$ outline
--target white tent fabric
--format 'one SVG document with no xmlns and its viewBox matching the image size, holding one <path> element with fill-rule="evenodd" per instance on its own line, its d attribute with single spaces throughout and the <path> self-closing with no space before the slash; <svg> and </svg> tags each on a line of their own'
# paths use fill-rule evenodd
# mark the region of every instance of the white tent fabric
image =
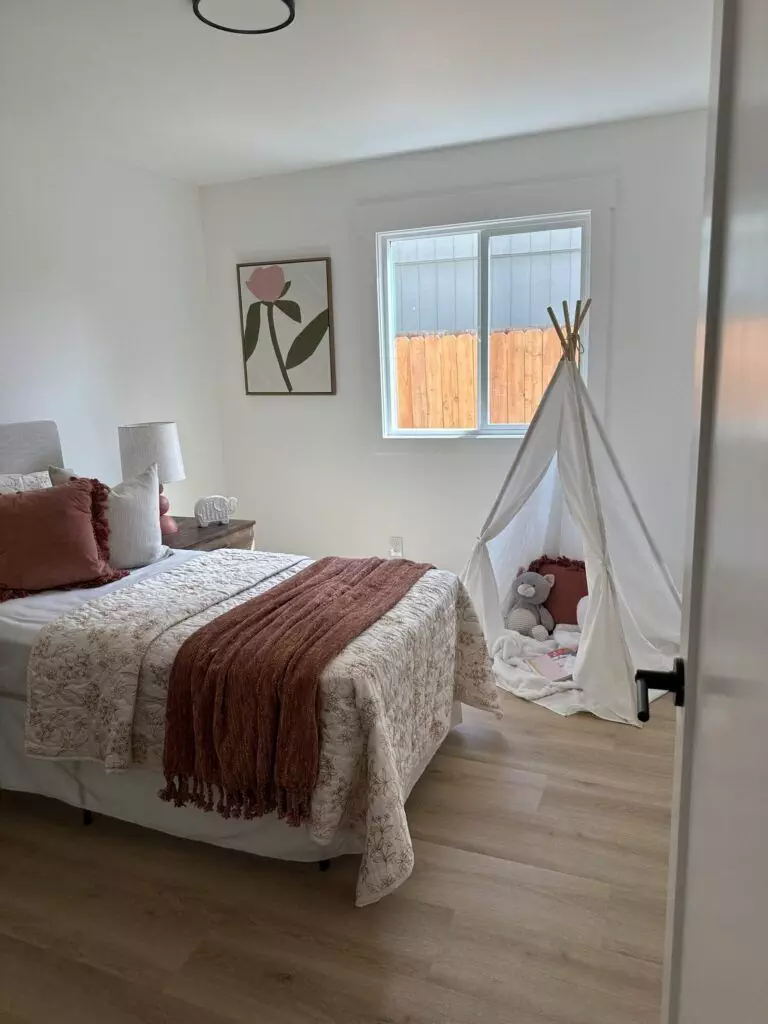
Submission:
<svg viewBox="0 0 768 1024">
<path fill-rule="evenodd" d="M 637 725 L 634 671 L 639 667 L 668 669 L 680 646 L 681 598 L 641 516 L 593 406 L 576 364 L 563 358 L 555 372 L 470 558 L 463 580 L 473 600 L 500 685 L 564 714 L 585 710 L 603 718 Z M 520 669 L 520 658 L 556 646 L 553 642 L 541 644 L 505 628 L 504 618 L 510 602 L 512 585 L 517 573 L 541 555 L 584 558 L 590 595 L 571 683 L 535 687 Z"/>
</svg>

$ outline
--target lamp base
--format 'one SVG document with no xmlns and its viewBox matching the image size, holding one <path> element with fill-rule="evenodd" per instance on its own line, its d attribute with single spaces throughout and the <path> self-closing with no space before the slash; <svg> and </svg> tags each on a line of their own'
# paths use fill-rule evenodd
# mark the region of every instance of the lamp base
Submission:
<svg viewBox="0 0 768 1024">
<path fill-rule="evenodd" d="M 163 484 L 159 485 L 159 505 L 161 534 L 165 536 L 175 535 L 180 531 L 177 523 L 169 514 L 170 504 L 169 500 L 163 492 Z"/>
<path fill-rule="evenodd" d="M 173 535 L 179 533 L 179 528 L 177 523 L 173 517 L 167 514 L 165 514 L 160 517 L 160 521 L 161 535 L 166 536 Z"/>
</svg>

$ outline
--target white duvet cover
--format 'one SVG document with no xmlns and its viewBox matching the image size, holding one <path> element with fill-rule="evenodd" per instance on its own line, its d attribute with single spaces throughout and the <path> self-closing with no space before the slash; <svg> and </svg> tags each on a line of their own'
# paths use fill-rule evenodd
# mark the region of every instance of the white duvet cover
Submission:
<svg viewBox="0 0 768 1024">
<path fill-rule="evenodd" d="M 321 768 L 309 825 L 293 830 L 272 816 L 255 822 L 232 822 L 194 809 L 169 807 L 158 800 L 165 691 L 176 650 L 194 628 L 299 570 L 306 560 L 273 554 L 227 551 L 170 560 L 134 573 L 130 579 L 97 591 L 42 595 L 0 607 L 0 691 L 15 708 L 0 714 L 0 785 L 39 792 L 177 834 L 290 859 L 317 860 L 355 849 L 363 851 L 357 896 L 360 905 L 376 901 L 399 886 L 409 876 L 414 858 L 403 805 L 411 788 L 455 720 L 456 700 L 498 712 L 498 701 L 487 654 L 463 588 L 454 574 L 430 570 L 393 609 L 356 640 L 325 670 L 321 679 Z M 88 764 L 86 758 L 106 760 L 99 745 L 86 749 L 98 731 L 85 706 L 113 699 L 111 658 L 137 666 L 123 676 L 122 684 L 135 687 L 135 709 L 126 775 L 108 776 L 100 764 Z M 23 663 L 31 656 L 27 748 L 50 761 L 32 760 L 20 751 L 19 724 L 24 711 Z M 146 644 L 142 629 L 122 628 L 145 617 L 147 624 L 165 616 L 166 623 Z M 98 672 L 100 643 L 106 655 L 106 671 Z M 126 703 L 118 709 L 123 728 Z M 230 576 L 240 582 L 222 586 Z"/>
</svg>

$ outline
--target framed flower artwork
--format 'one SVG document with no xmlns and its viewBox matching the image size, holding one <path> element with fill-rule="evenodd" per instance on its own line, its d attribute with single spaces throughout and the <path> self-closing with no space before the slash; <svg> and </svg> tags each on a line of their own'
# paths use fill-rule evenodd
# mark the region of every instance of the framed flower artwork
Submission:
<svg viewBox="0 0 768 1024">
<path fill-rule="evenodd" d="M 238 264 L 237 270 L 246 394 L 295 395 L 303 394 L 330 395 L 336 394 L 330 258 L 313 258 L 282 261 Z"/>
</svg>

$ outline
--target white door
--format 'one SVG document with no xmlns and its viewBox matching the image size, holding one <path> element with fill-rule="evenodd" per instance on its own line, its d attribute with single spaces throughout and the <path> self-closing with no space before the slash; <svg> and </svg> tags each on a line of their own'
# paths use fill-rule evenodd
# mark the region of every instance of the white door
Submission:
<svg viewBox="0 0 768 1024">
<path fill-rule="evenodd" d="M 715 71 L 719 106 L 710 137 L 710 219 L 707 225 L 704 270 L 707 292 L 700 336 L 701 424 L 696 507 L 688 590 L 687 695 L 678 754 L 679 816 L 673 844 L 672 907 L 665 1004 L 668 1024 L 766 1024 L 768 1020 L 768 0 L 718 0 Z"/>
</svg>

